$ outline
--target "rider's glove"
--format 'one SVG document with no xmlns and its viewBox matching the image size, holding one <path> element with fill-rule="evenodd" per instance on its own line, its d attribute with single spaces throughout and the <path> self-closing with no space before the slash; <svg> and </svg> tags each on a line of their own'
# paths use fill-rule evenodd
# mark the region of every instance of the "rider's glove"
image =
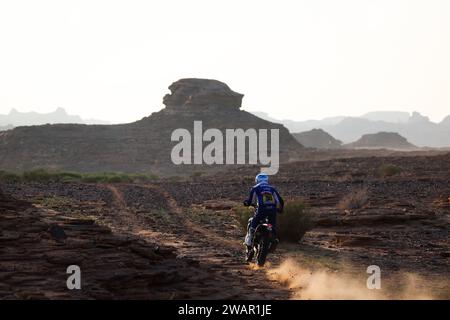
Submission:
<svg viewBox="0 0 450 320">
<path fill-rule="evenodd" d="M 248 200 L 246 200 L 243 202 L 244 206 L 250 206 L 250 204 Z"/>
</svg>

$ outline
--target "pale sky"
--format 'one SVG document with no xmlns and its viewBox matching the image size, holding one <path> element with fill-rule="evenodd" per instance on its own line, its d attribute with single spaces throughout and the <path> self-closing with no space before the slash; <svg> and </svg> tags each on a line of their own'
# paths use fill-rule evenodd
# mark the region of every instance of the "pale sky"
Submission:
<svg viewBox="0 0 450 320">
<path fill-rule="evenodd" d="M 372 0 L 340 1 L 336 0 L 282 1 L 221 0 L 83 1 L 41 1 L 1 0 L 0 5 L 0 113 L 8 113 L 11 108 L 26 111 L 50 112 L 59 107 L 85 118 L 97 118 L 114 122 L 134 121 L 162 108 L 162 98 L 168 91 L 167 87 L 176 80 L 188 77 L 211 78 L 226 82 L 233 90 L 244 94 L 243 109 L 267 112 L 274 117 L 301 120 L 339 115 L 357 116 L 372 110 L 418 111 L 439 122 L 450 110 L 450 0 Z"/>
</svg>

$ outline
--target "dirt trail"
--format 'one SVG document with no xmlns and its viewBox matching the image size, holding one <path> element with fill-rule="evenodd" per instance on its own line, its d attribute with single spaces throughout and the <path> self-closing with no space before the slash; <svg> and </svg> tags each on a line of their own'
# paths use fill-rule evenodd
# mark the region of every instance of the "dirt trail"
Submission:
<svg viewBox="0 0 450 320">
<path fill-rule="evenodd" d="M 120 230 L 135 233 L 133 234 L 138 234 L 145 230 L 145 223 L 138 216 L 131 213 L 127 205 L 123 194 L 116 186 L 111 184 L 108 184 L 104 186 L 111 191 L 113 198 L 113 205 L 115 210 L 111 212 L 113 216 L 107 217 L 108 225 L 110 227 L 114 230 Z"/>
<path fill-rule="evenodd" d="M 148 184 L 143 187 L 153 190 L 157 191 L 164 196 L 164 198 L 168 205 L 170 212 L 176 216 L 176 217 L 183 226 L 192 233 L 196 234 L 201 235 L 208 239 L 212 242 L 217 245 L 222 245 L 226 246 L 230 249 L 235 250 L 242 250 L 242 246 L 239 241 L 227 239 L 220 236 L 215 232 L 200 226 L 194 223 L 186 217 L 181 207 L 179 207 L 176 201 L 170 194 L 170 193 L 158 186 Z"/>
<path fill-rule="evenodd" d="M 111 191 L 113 198 L 113 208 L 112 215 L 115 219 L 110 219 L 113 229 L 126 231 L 163 245 L 168 245 L 176 248 L 179 257 L 191 259 L 206 267 L 210 270 L 209 279 L 203 279 L 204 286 L 215 293 L 209 298 L 272 299 L 286 299 L 290 297 L 290 291 L 275 281 L 268 279 L 265 270 L 258 270 L 248 265 L 243 262 L 243 254 L 242 239 L 225 239 L 212 230 L 201 226 L 191 221 L 171 195 L 160 187 L 148 184 L 140 187 L 152 192 L 159 193 L 164 199 L 168 208 L 169 221 L 151 223 L 147 218 L 152 216 L 152 212 L 140 212 L 127 205 L 124 194 L 120 189 L 127 185 L 113 185 L 109 184 L 104 186 Z M 224 290 L 220 288 L 233 288 Z"/>
</svg>

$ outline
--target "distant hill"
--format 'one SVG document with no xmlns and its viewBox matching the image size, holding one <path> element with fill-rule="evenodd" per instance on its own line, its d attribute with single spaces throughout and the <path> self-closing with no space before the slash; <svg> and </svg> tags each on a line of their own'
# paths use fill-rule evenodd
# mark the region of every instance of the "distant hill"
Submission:
<svg viewBox="0 0 450 320">
<path fill-rule="evenodd" d="M 303 146 L 311 148 L 328 149 L 332 149 L 341 148 L 342 142 L 334 138 L 328 133 L 321 129 L 314 129 L 305 132 L 297 133 L 292 134 Z"/>
<path fill-rule="evenodd" d="M 353 142 L 365 134 L 371 134 L 381 132 L 397 132 L 416 146 L 425 147 L 450 147 L 450 116 L 446 117 L 442 122 L 438 123 L 430 121 L 428 117 L 424 116 L 417 112 L 414 112 L 405 119 L 405 112 L 396 111 L 388 112 L 382 111 L 368 113 L 360 117 L 338 117 L 326 118 L 322 120 L 308 120 L 304 121 L 282 120 L 273 120 L 274 122 L 283 124 L 292 133 L 308 131 L 314 128 L 320 128 L 327 132 L 335 138 L 347 143 Z"/>
<path fill-rule="evenodd" d="M 12 129 L 14 127 L 11 125 L 7 125 L 5 126 L 0 126 L 0 131 L 4 131 Z"/>
<path fill-rule="evenodd" d="M 21 127 L 0 133 L 0 169 L 19 171 L 41 167 L 85 172 L 108 171 L 137 172 L 152 172 L 158 175 L 180 175 L 194 172 L 220 169 L 225 166 L 203 165 L 174 165 L 171 160 L 171 150 L 179 142 L 171 141 L 171 135 L 175 129 L 187 129 L 192 135 L 194 121 L 201 120 L 203 124 L 203 132 L 209 128 L 219 129 L 223 135 L 226 129 L 279 129 L 280 161 L 287 161 L 303 148 L 282 125 L 271 123 L 245 111 L 240 110 L 243 95 L 233 91 L 225 84 L 216 80 L 198 79 L 181 79 L 170 86 L 171 93 L 166 95 L 163 100 L 165 108 L 133 123 L 114 125 L 61 124 Z"/>
<path fill-rule="evenodd" d="M 346 118 L 345 116 L 327 117 L 321 120 L 314 120 L 298 121 L 287 119 L 282 120 L 271 117 L 268 113 L 256 111 L 251 111 L 251 113 L 261 118 L 271 122 L 276 123 L 283 124 L 291 133 L 295 133 L 308 131 L 317 128 L 321 128 L 324 126 L 331 126 L 336 124 Z"/>
<path fill-rule="evenodd" d="M 416 149 L 417 147 L 407 141 L 408 140 L 397 133 L 393 132 L 380 132 L 373 134 L 366 134 L 356 141 L 352 143 L 344 145 L 345 148 L 382 148 L 399 150 L 403 150 Z"/>
<path fill-rule="evenodd" d="M 395 111 L 375 111 L 373 112 L 369 112 L 361 116 L 361 118 L 367 119 L 373 121 L 382 121 L 394 123 L 404 123 L 408 121 L 411 115 L 407 112 Z"/>
<path fill-rule="evenodd" d="M 80 116 L 73 115 L 69 115 L 63 108 L 58 108 L 53 112 L 48 113 L 26 112 L 20 112 L 15 109 L 11 109 L 10 113 L 5 115 L 0 114 L 0 130 L 2 130 L 2 127 L 9 126 L 9 130 L 12 127 L 22 126 L 37 125 L 49 124 L 66 123 L 70 123 L 89 124 L 93 123 L 100 124 L 107 124 L 106 121 L 97 120 L 93 119 L 87 120 L 82 119 Z"/>
<path fill-rule="evenodd" d="M 450 128 L 450 115 L 446 117 L 439 123 L 442 126 L 449 126 Z"/>
<path fill-rule="evenodd" d="M 255 111 L 256 112 L 249 112 L 256 116 L 262 119 L 275 123 L 280 123 L 280 120 L 278 120 L 274 118 L 270 117 L 268 113 Z"/>
</svg>

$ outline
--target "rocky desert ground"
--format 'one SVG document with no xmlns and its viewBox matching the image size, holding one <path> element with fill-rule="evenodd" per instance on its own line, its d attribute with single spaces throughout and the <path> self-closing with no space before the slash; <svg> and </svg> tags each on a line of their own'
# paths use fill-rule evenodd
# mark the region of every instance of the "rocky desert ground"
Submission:
<svg viewBox="0 0 450 320">
<path fill-rule="evenodd" d="M 279 173 L 272 182 L 287 200 L 300 199 L 307 204 L 315 224 L 300 243 L 281 243 L 276 253 L 269 256 L 269 263 L 262 269 L 243 263 L 242 229 L 233 208 L 240 206 L 252 183 L 256 168 L 247 166 L 237 167 L 212 175 L 159 179 L 144 183 L 0 182 L 0 299 L 11 299 L 288 299 L 343 298 L 358 299 L 415 298 L 450 299 L 450 245 L 450 154 L 405 156 L 400 155 L 347 157 L 336 159 L 298 161 L 282 165 Z M 79 265 L 82 273 L 82 290 L 68 290 L 66 286 L 66 267 L 73 264 Z M 366 289 L 367 269 L 372 264 L 381 268 L 382 290 Z M 348 199 L 354 195 L 358 198 L 359 204 L 352 207 Z"/>
</svg>

